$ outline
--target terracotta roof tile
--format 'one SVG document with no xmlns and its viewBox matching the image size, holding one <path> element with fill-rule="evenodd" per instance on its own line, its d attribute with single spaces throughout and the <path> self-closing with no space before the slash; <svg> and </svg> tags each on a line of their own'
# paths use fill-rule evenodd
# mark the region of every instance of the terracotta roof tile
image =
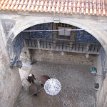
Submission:
<svg viewBox="0 0 107 107">
<path fill-rule="evenodd" d="M 107 16 L 107 0 L 0 0 L 0 10 L 17 11 L 21 11 L 38 12 L 51 12 L 58 13 L 75 14 L 79 14 L 96 15 Z"/>
</svg>

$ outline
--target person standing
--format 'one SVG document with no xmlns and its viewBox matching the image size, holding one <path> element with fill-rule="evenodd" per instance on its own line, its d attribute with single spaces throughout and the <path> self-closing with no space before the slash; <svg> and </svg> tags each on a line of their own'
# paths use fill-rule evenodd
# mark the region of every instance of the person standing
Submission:
<svg viewBox="0 0 107 107">
<path fill-rule="evenodd" d="M 34 85 L 34 80 L 36 80 L 35 76 L 33 75 L 35 74 L 29 74 L 27 79 L 29 83 L 33 83 Z"/>
</svg>

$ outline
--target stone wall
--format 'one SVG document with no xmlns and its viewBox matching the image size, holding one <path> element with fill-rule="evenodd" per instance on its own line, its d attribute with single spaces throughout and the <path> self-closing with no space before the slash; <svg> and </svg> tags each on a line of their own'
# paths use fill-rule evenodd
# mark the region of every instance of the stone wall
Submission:
<svg viewBox="0 0 107 107">
<path fill-rule="evenodd" d="M 5 45 L 5 43 L 3 39 L 3 34 L 1 28 L 2 27 L 0 23 L 0 107 L 13 107 L 17 97 L 20 91 L 21 87 L 21 82 L 18 70 L 19 69 L 15 68 L 11 69 L 9 66 L 10 62 L 9 64 L 9 59 Z"/>
<path fill-rule="evenodd" d="M 5 67 L 5 69 L 4 70 L 0 70 L 0 107 L 13 107 L 17 97 L 19 94 L 21 87 L 21 83 L 20 85 L 21 82 L 19 76 L 19 74 L 17 70 L 8 70 L 10 69 Z"/>
<path fill-rule="evenodd" d="M 94 56 L 90 55 L 88 59 L 87 57 L 86 59 L 85 54 L 70 53 L 58 52 L 48 51 L 38 50 L 40 51 L 36 50 L 33 50 L 32 55 L 31 56 L 34 61 L 43 61 L 57 63 L 61 63 L 76 64 L 81 64 L 92 65 L 96 65 L 96 62 L 97 56 Z"/>
<path fill-rule="evenodd" d="M 22 67 L 23 68 L 19 69 L 19 73 L 21 78 L 22 84 L 23 86 L 24 79 L 26 82 L 26 79 L 30 73 L 31 71 L 32 65 L 31 65 L 29 52 L 27 48 L 28 47 L 24 47 L 22 50 L 20 57 L 20 59 L 22 62 Z"/>
<path fill-rule="evenodd" d="M 107 75 L 105 79 L 104 78 L 103 84 L 99 93 L 99 95 L 97 101 L 97 107 L 107 107 Z"/>
<path fill-rule="evenodd" d="M 7 60 L 5 55 L 0 51 L 1 55 L 0 56 L 0 107 L 13 107 L 15 101 L 18 95 L 21 88 L 21 83 L 19 73 L 17 68 L 11 69 L 9 68 L 9 64 Z"/>
</svg>

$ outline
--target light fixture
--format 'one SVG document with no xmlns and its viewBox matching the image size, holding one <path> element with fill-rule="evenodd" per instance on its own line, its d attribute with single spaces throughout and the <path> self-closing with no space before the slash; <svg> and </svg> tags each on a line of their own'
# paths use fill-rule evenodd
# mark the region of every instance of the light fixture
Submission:
<svg viewBox="0 0 107 107">
<path fill-rule="evenodd" d="M 45 82 L 44 87 L 45 92 L 48 94 L 53 96 L 58 94 L 61 90 L 61 83 L 59 82 L 60 81 L 54 78 L 50 78 L 52 79 L 49 79 Z"/>
</svg>

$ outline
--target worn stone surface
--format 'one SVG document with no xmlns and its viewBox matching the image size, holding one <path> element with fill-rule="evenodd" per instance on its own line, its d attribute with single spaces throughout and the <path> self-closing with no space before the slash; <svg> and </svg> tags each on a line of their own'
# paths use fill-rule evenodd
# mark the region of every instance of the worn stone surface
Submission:
<svg viewBox="0 0 107 107">
<path fill-rule="evenodd" d="M 98 94 L 97 103 L 97 107 L 107 107 L 107 74 L 106 76 L 103 83 L 101 88 Z"/>
<path fill-rule="evenodd" d="M 11 19 L 3 19 L 1 20 L 2 24 L 3 28 L 4 28 L 4 32 L 6 36 L 6 39 L 8 35 L 10 30 L 14 27 L 15 23 L 15 21 Z"/>
<path fill-rule="evenodd" d="M 89 73 L 89 65 L 80 65 L 62 64 L 55 63 L 43 62 L 37 62 L 37 63 L 33 65 L 31 73 L 32 72 L 38 80 L 38 78 L 41 75 L 48 75 L 51 77 L 56 78 L 60 81 L 62 85 L 62 89 L 60 93 L 56 96 L 50 96 L 45 93 L 44 90 L 39 93 L 38 96 L 32 96 L 23 88 L 17 100 L 15 107 L 57 107 L 55 106 L 60 107 L 95 107 L 95 99 L 94 80 L 94 76 Z"/>
<path fill-rule="evenodd" d="M 19 73 L 17 68 L 11 69 L 10 70 L 9 63 L 9 59 L 6 48 L 5 49 L 5 44 L 3 40 L 3 35 L 1 34 L 3 34 L 1 30 L 1 25 L 0 27 L 0 107 L 13 107 L 14 103 L 15 102 L 21 88 L 21 83 Z"/>
<path fill-rule="evenodd" d="M 89 58 L 85 58 L 87 57 L 85 55 L 87 54 L 73 53 L 66 53 L 66 52 L 62 54 L 62 52 L 49 51 L 37 50 L 33 50 L 33 52 L 31 56 L 33 60 L 34 58 L 34 61 L 42 61 L 59 63 L 63 63 L 67 64 L 65 63 L 69 64 L 67 63 L 72 64 L 81 64 L 79 65 L 84 64 L 89 65 L 96 66 L 97 59 L 97 55 L 92 55 L 94 56 L 90 55 L 89 54 Z"/>
</svg>

